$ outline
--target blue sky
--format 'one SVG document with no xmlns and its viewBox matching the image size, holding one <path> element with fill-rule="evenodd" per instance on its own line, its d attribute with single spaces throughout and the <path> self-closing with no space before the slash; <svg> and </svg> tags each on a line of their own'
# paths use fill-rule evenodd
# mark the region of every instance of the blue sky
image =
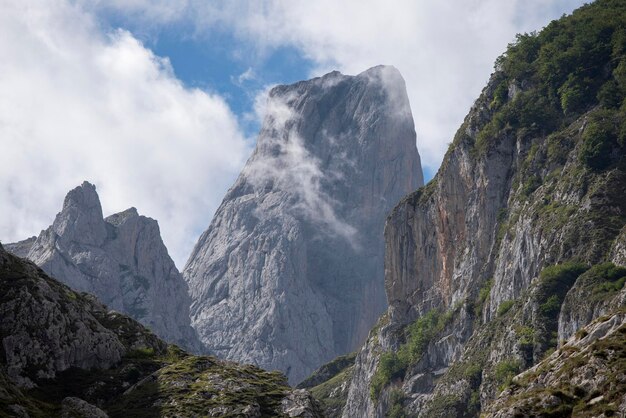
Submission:
<svg viewBox="0 0 626 418">
<path fill-rule="evenodd" d="M 6 0 L 0 14 L 0 136 L 3 148 L 0 158 L 0 241 L 10 242 L 36 235 L 50 224 L 61 207 L 65 193 L 87 179 L 96 185 L 106 215 L 134 206 L 143 214 L 158 219 L 164 240 L 179 269 L 252 151 L 262 115 L 262 103 L 269 87 L 322 75 L 332 70 L 354 75 L 378 64 L 394 65 L 404 76 L 416 126 L 418 148 L 427 181 L 437 171 L 449 142 L 493 70 L 493 63 L 517 33 L 541 29 L 544 25 L 581 5 L 583 0 L 450 0 L 442 3 L 423 0 L 259 0 L 253 2 L 242 0 Z"/>
<path fill-rule="evenodd" d="M 117 10 L 98 13 L 99 20 L 106 30 L 121 28 L 127 30 L 140 40 L 157 55 L 168 58 L 177 78 L 189 86 L 217 93 L 225 99 L 237 117 L 246 136 L 252 141 L 260 127 L 260 120 L 253 115 L 255 101 L 259 92 L 264 91 L 267 86 L 292 83 L 309 78 L 316 65 L 313 61 L 304 57 L 301 50 L 291 45 L 280 45 L 274 48 L 257 49 L 256 44 L 237 38 L 233 33 L 223 29 L 213 29 L 199 33 L 185 22 L 178 22 L 156 27 L 146 27 L 143 20 L 135 20 Z"/>
</svg>

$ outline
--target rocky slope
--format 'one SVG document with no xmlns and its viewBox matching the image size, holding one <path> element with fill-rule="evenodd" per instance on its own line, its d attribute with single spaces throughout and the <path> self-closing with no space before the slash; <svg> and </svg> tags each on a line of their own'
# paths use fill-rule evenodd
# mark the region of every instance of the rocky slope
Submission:
<svg viewBox="0 0 626 418">
<path fill-rule="evenodd" d="M 317 367 L 336 356 L 354 350 L 364 340 L 369 329 L 386 307 L 383 284 L 383 227 L 386 214 L 403 195 L 421 185 L 423 181 L 413 122 L 403 79 L 395 68 L 380 66 L 354 76 L 334 72 L 318 78 L 272 89 L 268 98 L 267 113 L 254 153 L 217 211 L 208 229 L 200 238 L 184 270 L 193 300 L 191 312 L 192 324 L 205 344 L 220 357 L 253 363 L 265 368 L 283 370 L 294 384 Z"/>
<path fill-rule="evenodd" d="M 324 416 L 328 418 L 339 417 L 346 403 L 350 381 L 353 373 L 356 353 L 352 353 L 347 355 L 339 357 L 317 369 L 314 373 L 296 387 L 309 390 L 314 397 L 320 402 Z"/>
<path fill-rule="evenodd" d="M 581 329 L 555 352 L 535 366 L 512 379 L 511 386 L 502 392 L 495 401 L 485 410 L 485 417 L 501 418 L 515 416 L 626 416 L 626 315 L 623 311 L 617 314 L 601 317 L 593 323 Z"/>
<path fill-rule="evenodd" d="M 307 391 L 288 388 L 285 376 L 277 372 L 267 372 L 252 366 L 223 361 L 215 358 L 190 355 L 173 345 L 168 345 L 137 322 L 105 307 L 91 295 L 76 292 L 47 275 L 34 264 L 9 254 L 0 245 L 0 394 L 0 417 L 108 417 L 166 417 L 215 416 L 259 417 L 263 416 L 322 417 L 317 404 Z"/>
<path fill-rule="evenodd" d="M 29 258 L 50 275 L 60 280 L 75 290 L 93 294 L 108 306 L 132 317 L 151 329 L 162 338 L 195 352 L 205 351 L 190 324 L 189 313 L 190 300 L 186 284 L 170 257 L 161 239 L 158 225 L 155 220 L 139 215 L 134 207 L 103 219 L 101 204 L 94 185 L 85 182 L 67 194 L 62 209 L 50 227 L 42 232 L 36 239 L 30 238 L 15 244 L 6 245 L 7 250 L 17 255 Z"/>
<path fill-rule="evenodd" d="M 428 185 L 403 199 L 390 215 L 386 224 L 385 282 L 389 308 L 357 356 L 343 416 L 477 416 L 481 409 L 486 409 L 517 373 L 530 367 L 596 317 L 621 309 L 626 301 L 624 248 L 626 236 L 626 41 L 626 3 L 618 0 L 599 0 L 551 24 L 539 34 L 521 35 L 496 64 L 496 70 L 459 130 L 437 175 Z M 603 378 L 616 378 L 607 371 Z"/>
</svg>

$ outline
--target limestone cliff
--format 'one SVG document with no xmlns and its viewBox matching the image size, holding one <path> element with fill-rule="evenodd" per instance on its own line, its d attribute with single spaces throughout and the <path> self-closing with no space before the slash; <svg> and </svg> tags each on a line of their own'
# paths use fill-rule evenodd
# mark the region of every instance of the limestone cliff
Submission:
<svg viewBox="0 0 626 418">
<path fill-rule="evenodd" d="M 623 103 L 626 96 L 626 45 L 623 41 L 623 23 L 626 19 L 626 2 L 605 0 L 588 5 L 550 25 L 539 34 L 521 35 L 498 61 L 493 75 L 459 130 L 436 176 L 428 185 L 403 199 L 390 215 L 386 225 L 385 281 L 389 309 L 357 356 L 344 416 L 476 416 L 497 397 L 517 373 L 535 364 L 573 334 L 600 315 L 609 314 L 623 307 L 626 298 L 624 260 L 624 226 L 626 222 L 626 115 Z"/>
<path fill-rule="evenodd" d="M 336 356 L 353 350 L 362 343 L 369 329 L 386 307 L 383 284 L 383 224 L 387 213 L 404 194 L 420 186 L 423 182 L 412 117 L 403 79 L 394 67 L 371 68 L 355 77 L 333 72 L 322 77 L 272 89 L 267 102 L 267 112 L 254 153 L 217 211 L 208 229 L 200 238 L 183 271 L 193 299 L 191 312 L 192 324 L 210 350 L 225 358 L 253 363 L 265 368 L 283 370 L 294 384 L 317 367 Z"/>
<path fill-rule="evenodd" d="M 113 309 L 129 315 L 148 327 L 161 337 L 195 352 L 205 350 L 190 325 L 189 312 L 190 300 L 186 284 L 177 269 L 160 237 L 159 226 L 155 220 L 139 215 L 134 207 L 103 219 L 101 204 L 95 188 L 92 184 L 85 182 L 80 186 L 70 191 L 65 198 L 61 212 L 57 214 L 53 224 L 35 239 L 31 238 L 19 243 L 6 245 L 8 250 L 30 259 L 49 274 L 78 291 L 91 293 Z"/>
</svg>

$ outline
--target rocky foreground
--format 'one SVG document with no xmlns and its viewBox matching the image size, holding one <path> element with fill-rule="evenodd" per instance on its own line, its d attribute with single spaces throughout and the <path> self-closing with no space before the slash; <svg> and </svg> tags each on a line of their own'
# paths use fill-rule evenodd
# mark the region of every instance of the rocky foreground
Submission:
<svg viewBox="0 0 626 418">
<path fill-rule="evenodd" d="M 131 318 L 110 310 L 90 295 L 76 292 L 49 276 L 34 264 L 8 253 L 0 245 L 0 385 L 0 417 L 163 417 L 226 416 L 249 417 L 273 416 L 296 417 L 322 417 L 318 404 L 307 391 L 291 389 L 287 384 L 285 376 L 279 372 L 268 372 L 253 366 L 219 360 L 213 357 L 191 355 L 174 345 L 169 345 Z"/>
</svg>

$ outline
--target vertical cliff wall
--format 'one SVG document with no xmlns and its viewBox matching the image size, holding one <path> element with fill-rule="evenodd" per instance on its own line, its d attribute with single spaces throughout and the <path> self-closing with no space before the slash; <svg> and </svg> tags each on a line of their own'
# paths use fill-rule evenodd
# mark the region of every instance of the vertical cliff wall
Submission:
<svg viewBox="0 0 626 418">
<path fill-rule="evenodd" d="M 519 36 L 497 63 L 495 73 L 461 126 L 437 175 L 428 185 L 403 199 L 390 215 L 386 226 L 385 284 L 390 308 L 357 357 L 344 416 L 383 416 L 393 410 L 422 416 L 475 416 L 498 395 L 514 375 L 540 361 L 543 356 L 597 317 L 624 308 L 623 270 L 624 226 L 626 220 L 625 117 L 623 101 L 626 94 L 623 21 L 626 11 L 624 1 L 598 1 L 548 26 L 542 33 Z"/>
<path fill-rule="evenodd" d="M 422 185 L 423 181 L 413 122 L 403 79 L 395 68 L 380 66 L 351 77 L 334 72 L 322 77 L 272 89 L 267 102 L 267 112 L 254 153 L 217 211 L 208 229 L 200 238 L 184 270 L 192 295 L 192 321 L 202 340 L 213 351 L 223 357 L 284 371 L 292 383 L 296 383 L 325 361 L 354 349 L 364 340 L 369 329 L 386 307 L 383 285 L 383 225 L 387 213 L 404 194 Z"/>
</svg>

